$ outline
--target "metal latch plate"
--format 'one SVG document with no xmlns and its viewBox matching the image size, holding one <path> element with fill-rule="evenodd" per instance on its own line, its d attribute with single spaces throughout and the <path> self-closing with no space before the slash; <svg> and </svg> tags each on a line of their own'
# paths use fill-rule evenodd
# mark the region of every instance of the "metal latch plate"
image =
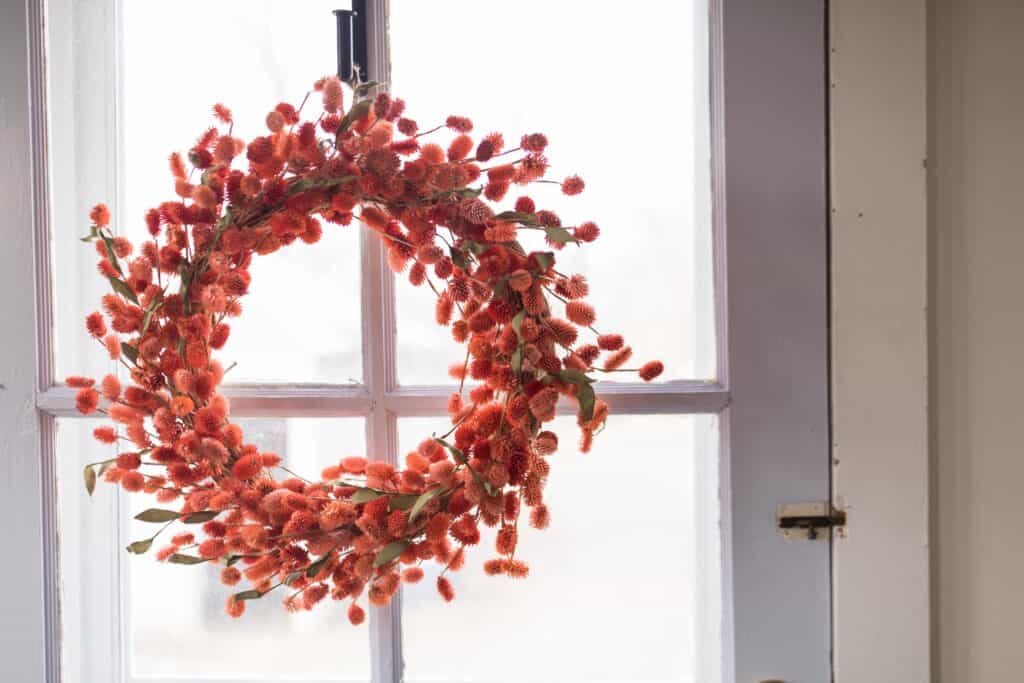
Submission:
<svg viewBox="0 0 1024 683">
<path fill-rule="evenodd" d="M 833 529 L 837 538 L 846 538 L 846 511 L 834 508 L 830 503 L 815 502 L 811 503 L 796 503 L 780 505 L 777 511 L 777 527 L 782 536 L 788 539 L 817 540 L 828 540 L 833 537 Z"/>
</svg>

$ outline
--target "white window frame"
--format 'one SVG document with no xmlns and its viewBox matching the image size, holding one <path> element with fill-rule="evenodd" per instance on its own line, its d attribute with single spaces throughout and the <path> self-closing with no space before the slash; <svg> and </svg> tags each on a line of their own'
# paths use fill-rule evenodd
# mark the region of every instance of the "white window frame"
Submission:
<svg viewBox="0 0 1024 683">
<path fill-rule="evenodd" d="M 776 13 L 807 11 L 753 0 L 720 0 L 712 14 L 712 54 L 719 57 L 712 75 L 712 105 L 718 117 L 725 105 L 724 128 L 715 130 L 716 290 L 718 297 L 718 382 L 676 382 L 653 386 L 609 385 L 604 393 L 615 413 L 722 413 L 722 525 L 730 547 L 724 549 L 723 595 L 725 602 L 723 681 L 745 681 L 753 674 L 799 680 L 807 678 L 783 670 L 808 645 L 817 648 L 820 639 L 790 632 L 766 617 L 792 598 L 791 585 L 782 586 L 775 601 L 759 610 L 730 600 L 756 587 L 766 571 L 774 575 L 795 570 L 797 584 L 807 568 L 787 559 L 785 567 L 765 566 L 775 552 L 768 503 L 797 490 L 783 485 L 786 475 L 757 470 L 752 441 L 764 436 L 757 430 L 779 415 L 777 391 L 748 361 L 757 352 L 766 364 L 780 359 L 778 346 L 793 342 L 788 329 L 754 326 L 749 307 L 771 302 L 772 291 L 751 291 L 753 273 L 725 272 L 724 261 L 745 264 L 753 249 L 742 240 L 751 237 L 748 178 L 744 178 L 742 143 L 745 121 L 728 116 L 744 98 L 744 78 L 756 75 L 767 54 L 770 68 L 785 64 L 770 46 L 790 36 Z M 0 196 L 8 225 L 32 228 L 7 230 L 5 248 L 0 253 L 0 290 L 14 300 L 5 305 L 0 403 L 0 518 L 5 520 L 6 541 L 21 559 L 0 569 L 9 591 L 0 618 L 0 679 L 52 683 L 59 682 L 60 640 L 57 573 L 53 437 L 54 418 L 73 415 L 73 393 L 55 386 L 50 348 L 51 307 L 46 149 L 46 99 L 43 0 L 27 0 L 0 6 L 0 93 L 0 154 L 4 155 Z M 364 344 L 365 387 L 316 388 L 281 385 L 230 389 L 235 415 L 367 415 L 367 449 L 396 461 L 395 416 L 441 414 L 448 390 L 438 387 L 402 388 L 395 382 L 393 337 L 386 345 Z M 379 287 L 363 287 L 364 336 L 395 329 L 391 283 L 377 240 L 363 239 L 363 275 Z M 398 680 L 401 664 L 399 607 L 397 603 L 372 621 L 373 671 L 375 681 Z M 894 321 L 920 303 L 915 295 L 894 301 L 888 294 L 908 282 L 917 288 L 920 268 L 901 279 L 894 258 L 884 272 L 893 287 L 864 290 L 845 284 L 861 311 L 883 303 Z M 735 482 L 760 475 L 777 490 L 743 500 L 728 496 Z M 856 244 L 856 253 L 889 247 L 885 231 L 875 231 Z M 903 473 L 907 483 L 927 486 L 927 465 L 918 460 Z M 371 37 L 384 25 L 386 0 L 370 1 Z M 750 24 L 757 27 L 764 54 L 738 48 Z M 750 637 L 779 629 L 777 649 L 751 648 Z M 371 39 L 370 73 L 388 63 L 381 46 Z M 885 474 L 877 459 L 865 461 L 860 482 Z M 918 35 L 917 15 L 910 15 L 893 33 Z M 919 328 L 910 331 L 888 330 L 909 344 L 920 344 Z M 882 614 L 865 609 L 876 635 L 884 632 Z M 872 425 L 845 424 L 845 439 L 867 432 Z M 901 252 L 916 260 L 921 241 L 910 241 Z M 914 556 L 908 583 L 920 578 L 920 554 Z M 853 257 L 844 245 L 833 245 L 833 258 Z M 791 554 L 818 557 L 823 552 L 802 546 Z M 842 293 L 833 302 L 833 314 L 849 300 Z M 843 396 L 845 379 L 834 376 L 835 391 Z M 780 208 L 770 202 L 755 208 L 770 214 Z M 899 643 L 904 635 L 890 629 L 889 643 Z M 885 22 L 881 15 L 866 17 L 872 27 Z M 920 126 L 913 111 L 902 120 Z M 805 488 L 791 497 L 814 498 Z M 722 81 L 723 60 L 731 81 Z M 871 172 L 884 171 L 876 164 L 866 163 Z M 816 447 L 806 442 L 791 444 L 803 449 Z M 887 657 L 874 657 L 882 671 Z M 837 363 L 850 358 L 838 350 Z M 919 631 L 914 652 L 921 654 Z M 775 448 L 790 439 L 782 434 Z M 901 407 L 889 404 L 897 418 Z M 850 65 L 846 74 L 862 73 Z"/>
</svg>

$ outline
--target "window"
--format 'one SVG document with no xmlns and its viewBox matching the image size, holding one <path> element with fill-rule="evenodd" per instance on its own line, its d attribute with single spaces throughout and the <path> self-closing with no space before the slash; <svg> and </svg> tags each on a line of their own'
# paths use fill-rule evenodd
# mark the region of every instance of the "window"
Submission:
<svg viewBox="0 0 1024 683">
<path fill-rule="evenodd" d="M 127 234 L 169 185 L 157 162 L 203 129 L 209 105 L 222 99 L 239 114 L 239 131 L 252 134 L 269 103 L 300 98 L 310 80 L 333 67 L 333 3 L 176 2 L 48 0 L 48 177 L 33 181 L 49 193 L 52 239 L 37 246 L 53 277 L 41 286 L 38 446 L 43 462 L 54 465 L 58 521 L 48 528 L 44 482 L 44 527 L 60 532 L 59 565 L 46 570 L 60 585 L 60 640 L 46 646 L 65 681 L 350 680 L 354 681 L 747 680 L 773 651 L 768 674 L 822 681 L 828 660 L 827 547 L 785 554 L 771 530 L 775 503 L 827 495 L 824 269 L 823 95 L 812 71 L 820 66 L 821 12 L 778 14 L 743 4 L 743 19 L 722 14 L 721 4 L 641 2 L 628 13 L 597 10 L 592 3 L 520 1 L 495 17 L 495 6 L 471 2 L 370 1 L 370 75 L 388 80 L 422 121 L 462 112 L 483 127 L 517 133 L 542 128 L 551 138 L 559 176 L 581 171 L 590 185 L 584 200 L 565 205 L 552 193 L 551 209 L 600 222 L 604 244 L 559 259 L 591 276 L 600 320 L 632 335 L 639 354 L 666 360 L 666 381 L 648 385 L 601 382 L 616 422 L 586 458 L 566 451 L 553 464 L 553 528 L 523 536 L 536 571 L 524 583 L 492 582 L 469 562 L 456 583 L 460 598 L 444 606 L 426 586 L 371 614 L 370 628 L 352 629 L 330 605 L 313 614 L 286 615 L 270 601 L 241 621 L 225 625 L 214 575 L 123 556 L 122 547 L 141 533 L 130 518 L 135 502 L 101 486 L 91 501 L 81 491 L 81 465 L 105 458 L 88 436 L 90 422 L 73 414 L 73 393 L 48 384 L 70 372 L 104 372 L 76 323 L 101 295 L 90 254 L 74 240 L 90 205 L 106 197 Z M 273 443 L 295 469 L 310 468 L 347 452 L 364 452 L 393 462 L 442 423 L 451 382 L 437 371 L 457 352 L 425 316 L 425 293 L 390 275 L 376 239 L 348 227 L 311 251 L 297 246 L 256 267 L 251 309 L 225 351 L 240 362 L 232 372 L 232 415 L 263 443 Z M 785 603 L 804 652 L 787 647 L 768 617 Z M 788 80 L 799 82 L 787 95 L 785 116 L 767 106 L 759 120 L 751 114 Z M 293 320 L 260 318 L 257 303 L 294 300 Z M 217 32 L 216 56 L 181 39 L 197 28 Z M 298 338 L 289 332 L 315 310 L 320 327 Z M 616 464 L 626 459 L 645 463 L 627 482 Z M 609 505 L 629 505 L 630 515 L 611 526 Z M 610 150 L 621 151 L 629 166 L 611 162 Z M 718 82 L 727 56 L 732 80 Z M 564 418 L 555 427 L 568 435 L 572 420 Z M 638 280 L 622 282 L 621 267 Z"/>
</svg>

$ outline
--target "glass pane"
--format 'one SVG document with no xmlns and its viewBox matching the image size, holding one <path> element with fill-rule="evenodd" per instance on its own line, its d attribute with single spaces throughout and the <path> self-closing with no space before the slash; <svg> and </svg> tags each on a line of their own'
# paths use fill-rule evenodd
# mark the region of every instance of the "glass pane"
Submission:
<svg viewBox="0 0 1024 683">
<path fill-rule="evenodd" d="M 628 8 L 579 0 L 524 0 L 506 7 L 497 20 L 493 4 L 467 0 L 424 3 L 418 0 L 390 0 L 390 32 L 393 93 L 407 101 L 409 114 L 426 131 L 454 114 L 472 117 L 475 136 L 497 130 L 512 144 L 524 133 L 543 131 L 550 139 L 551 180 L 580 173 L 588 185 L 581 197 L 565 197 L 554 184 L 529 187 L 538 207 L 554 210 L 567 226 L 591 219 L 601 227 L 601 238 L 581 250 L 571 246 L 558 253 L 563 272 L 586 274 L 591 284 L 591 302 L 598 312 L 598 330 L 626 334 L 638 359 L 659 358 L 665 362 L 664 378 L 713 378 L 715 365 L 710 202 L 708 79 L 706 4 L 703 0 L 632 2 Z M 401 282 L 397 288 L 399 378 L 403 384 L 448 383 L 447 366 L 462 359 L 445 331 L 433 323 L 432 292 Z M 459 40 L 440 40 L 424 26 L 439 26 Z M 509 209 L 521 192 L 514 185 L 500 206 Z M 524 243 L 527 248 L 544 249 L 542 240 Z M 448 132 L 433 136 L 447 146 Z"/>
<path fill-rule="evenodd" d="M 287 613 L 276 596 L 250 602 L 243 617 L 234 620 L 223 611 L 226 598 L 234 590 L 221 585 L 216 572 L 203 565 L 192 567 L 165 564 L 131 557 L 127 565 L 128 661 L 131 675 L 142 677 L 190 677 L 238 680 L 265 678 L 360 681 L 370 679 L 369 628 L 350 626 L 344 611 L 348 604 L 326 601 L 311 612 Z M 288 468 L 303 476 L 318 478 L 320 469 L 346 455 L 365 453 L 365 423 L 362 418 L 316 419 L 238 419 L 248 440 L 282 456 Z M 141 538 L 150 531 L 144 523 L 130 521 L 130 538 Z M 130 497 L 132 515 L 152 504 L 146 497 Z"/>
<path fill-rule="evenodd" d="M 89 209 L 101 200 L 116 208 L 116 170 L 117 158 L 115 121 L 116 83 L 114 79 L 114 22 L 94 5 L 75 4 L 74 0 L 47 0 L 46 21 L 47 38 L 48 138 L 54 316 L 53 339 L 55 368 L 58 379 L 70 374 L 100 376 L 114 368 L 103 351 L 85 332 L 84 319 L 89 312 L 99 309 L 100 298 L 110 287 L 96 272 L 97 253 L 77 239 L 89 233 Z M 163 169 L 166 152 L 153 161 Z"/>
<path fill-rule="evenodd" d="M 106 652 L 118 636 L 118 572 L 123 548 L 119 547 L 117 534 L 118 488 L 100 482 L 90 498 L 84 486 L 83 471 L 86 464 L 104 461 L 118 454 L 114 447 L 101 444 L 92 438 L 91 432 L 101 420 L 73 419 L 57 419 L 55 447 L 57 478 L 62 681 L 116 681 L 116 664 Z"/>
<path fill-rule="evenodd" d="M 280 100 L 298 105 L 315 80 L 337 68 L 334 18 L 335 0 L 313 0 L 288 4 L 259 0 L 236 0 L 212 3 L 202 0 L 188 0 L 173 3 L 125 2 L 124 31 L 124 69 L 125 213 L 130 230 L 142 227 L 141 215 L 172 188 L 164 161 L 170 151 L 182 149 L 210 124 L 210 106 L 221 101 L 235 113 L 235 134 L 246 138 L 266 134 L 265 116 Z M 265 259 L 257 256 L 251 269 L 252 283 L 244 314 L 233 322 L 231 339 L 222 356 L 226 364 L 239 361 L 230 376 L 231 382 L 286 381 L 320 383 L 351 383 L 361 377 L 359 272 L 360 254 L 357 227 L 324 223 L 324 237 L 313 248 L 297 242 Z M 181 38 L 196 31 L 196 17 L 217 33 L 217 60 L 207 50 L 182 49 Z M 185 73 L 188 87 L 174 88 L 174 106 L 152 106 L 166 99 L 168 84 L 180 82 Z"/>
<path fill-rule="evenodd" d="M 83 485 L 83 466 L 115 457 L 117 450 L 97 443 L 90 434 L 100 420 L 58 419 L 56 443 L 57 469 L 62 671 L 64 681 L 115 681 L 119 665 L 109 654 L 121 638 L 126 645 L 129 676 L 253 681 L 262 678 L 369 681 L 369 627 L 351 627 L 341 603 L 326 601 L 311 613 L 289 614 L 274 597 L 250 603 L 244 617 L 234 620 L 223 611 L 230 589 L 221 585 L 213 568 L 161 564 L 150 556 L 130 557 L 123 550 L 128 541 L 149 535 L 154 528 L 129 517 L 155 503 L 149 496 L 124 494 L 111 485 L 100 482 L 90 498 Z M 259 419 L 239 420 L 249 439 L 283 456 L 289 468 L 301 474 L 316 476 L 323 464 L 336 462 L 340 456 L 365 452 L 364 419 L 358 418 L 337 419 Z M 126 620 L 120 617 L 123 598 Z"/>
<path fill-rule="evenodd" d="M 298 105 L 314 80 L 335 70 L 334 1 L 313 0 L 288 5 L 261 0 L 123 2 L 123 41 L 120 53 L 115 49 L 114 20 L 100 9 L 50 0 L 51 108 L 51 164 L 53 171 L 57 367 L 59 374 L 103 372 L 103 353 L 91 345 L 80 324 L 86 313 L 96 309 L 105 284 L 95 274 L 95 254 L 76 239 L 88 231 L 88 208 L 100 200 L 112 205 L 114 229 L 137 240 L 146 235 L 142 216 L 149 207 L 176 197 L 166 158 L 173 151 L 185 152 L 212 122 L 211 105 L 221 101 L 235 113 L 234 135 L 247 138 L 265 133 L 264 116 L 281 100 Z M 298 242 L 268 258 L 257 257 L 251 268 L 252 283 L 243 316 L 233 320 L 230 340 L 221 357 L 225 364 L 239 362 L 229 377 L 232 382 L 352 383 L 361 377 L 359 268 L 360 256 L 358 229 L 325 223 L 323 239 L 313 247 Z M 218 47 L 213 51 L 189 48 L 187 35 L 215 31 Z M 121 90 L 116 89 L 118 73 L 123 77 Z"/>
<path fill-rule="evenodd" d="M 494 556 L 492 531 L 471 551 L 465 568 L 451 577 L 457 597 L 446 605 L 431 588 L 438 569 L 432 564 L 426 581 L 403 591 L 403 642 L 407 680 L 524 683 L 547 681 L 671 681 L 713 683 L 721 678 L 715 667 L 720 649 L 720 607 L 717 481 L 717 417 L 661 415 L 657 416 L 613 416 L 611 426 L 597 437 L 592 453 L 583 456 L 568 448 L 551 459 L 552 470 L 545 498 L 552 512 L 551 526 L 542 532 L 522 526 L 517 557 L 531 563 L 530 576 L 523 581 L 484 575 L 481 563 Z M 398 421 L 400 442 L 408 450 L 438 426 L 438 419 L 411 418 Z M 560 418 L 553 424 L 562 444 L 573 444 L 577 437 L 573 418 Z M 472 643 L 453 657 L 447 643 Z"/>
</svg>

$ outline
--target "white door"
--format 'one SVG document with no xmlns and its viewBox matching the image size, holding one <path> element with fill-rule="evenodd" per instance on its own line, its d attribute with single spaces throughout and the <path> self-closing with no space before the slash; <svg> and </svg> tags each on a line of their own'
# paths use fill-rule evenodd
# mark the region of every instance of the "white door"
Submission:
<svg viewBox="0 0 1024 683">
<path fill-rule="evenodd" d="M 110 456 L 89 439 L 90 421 L 75 416 L 73 394 L 57 385 L 65 374 L 101 372 L 78 324 L 99 298 L 90 254 L 76 241 L 89 206 L 105 197 L 126 234 L 137 232 L 143 211 L 168 193 L 163 159 L 202 131 L 214 101 L 233 107 L 240 135 L 258 134 L 264 112 L 280 100 L 298 101 L 309 82 L 334 68 L 334 2 L 51 1 L 32 1 L 3 8 L 4 87 L 25 97 L 2 100 L 16 158 L 33 159 L 33 174 L 14 162 L 2 169 L 4 202 L 23 227 L 0 257 L 7 293 L 35 287 L 35 297 L 10 298 L 3 313 L 19 324 L 4 330 L 3 427 L 17 438 L 5 443 L 0 513 L 29 521 L 12 536 L 41 570 L 25 584 L 21 566 L 4 565 L 0 575 L 23 586 L 0 616 L 0 679 L 16 681 L 482 681 L 642 681 L 819 683 L 831 679 L 830 546 L 823 541 L 786 541 L 775 527 L 779 504 L 829 500 L 825 8 L 815 0 L 611 3 L 372 0 L 367 4 L 368 76 L 387 81 L 425 130 L 451 114 L 471 116 L 478 129 L 548 133 L 555 177 L 584 174 L 588 192 L 568 205 L 556 190 L 536 198 L 563 216 L 596 220 L 603 232 L 594 248 L 559 258 L 588 276 L 602 324 L 638 339 L 637 352 L 666 361 L 665 381 L 650 384 L 600 383 L 615 417 L 590 455 L 561 455 L 551 483 L 553 526 L 523 541 L 534 567 L 529 581 L 495 583 L 471 563 L 455 580 L 460 599 L 444 606 L 430 590 L 410 590 L 358 630 L 336 609 L 291 616 L 269 601 L 234 623 L 222 615 L 223 589 L 203 570 L 124 558 L 123 546 L 144 532 L 129 518 L 140 502 L 101 486 L 90 500 L 81 488 L 81 466 Z M 233 335 L 232 413 L 297 469 L 314 472 L 341 454 L 365 452 L 394 463 L 443 420 L 452 347 L 431 319 L 424 294 L 389 272 L 376 239 L 349 227 L 317 246 L 257 264 L 249 309 Z"/>
</svg>

